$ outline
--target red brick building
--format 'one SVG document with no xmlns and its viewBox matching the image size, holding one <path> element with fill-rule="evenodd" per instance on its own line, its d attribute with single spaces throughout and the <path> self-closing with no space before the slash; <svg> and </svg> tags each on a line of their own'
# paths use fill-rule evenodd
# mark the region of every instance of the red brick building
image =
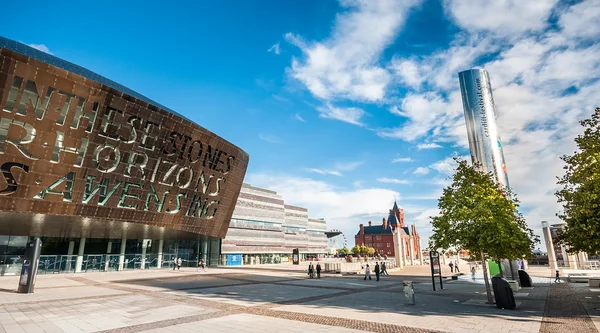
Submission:
<svg viewBox="0 0 600 333">
<path fill-rule="evenodd" d="M 362 245 L 373 247 L 377 253 L 381 255 L 394 256 L 395 254 L 393 239 L 393 232 L 401 232 L 401 237 L 405 239 L 405 255 L 409 256 L 410 236 L 408 235 L 413 235 L 413 249 L 415 257 L 418 258 L 419 254 L 419 247 L 420 237 L 417 232 L 414 224 L 406 228 L 404 221 L 404 213 L 403 209 L 399 208 L 395 201 L 393 208 L 389 210 L 389 215 L 387 219 L 383 217 L 381 225 L 373 225 L 370 220 L 367 227 L 360 223 L 360 230 L 355 236 L 355 245 L 359 246 Z"/>
</svg>

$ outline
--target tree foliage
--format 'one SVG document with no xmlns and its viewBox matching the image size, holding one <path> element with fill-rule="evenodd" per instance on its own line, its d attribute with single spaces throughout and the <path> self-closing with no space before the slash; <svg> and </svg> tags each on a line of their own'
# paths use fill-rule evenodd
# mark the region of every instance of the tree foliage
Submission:
<svg viewBox="0 0 600 333">
<path fill-rule="evenodd" d="M 530 256 L 534 244 L 539 240 L 528 227 L 525 220 L 518 210 L 519 202 L 515 195 L 509 189 L 503 188 L 495 182 L 491 173 L 484 173 L 477 170 L 477 166 L 471 166 L 465 160 L 454 158 L 458 165 L 452 180 L 452 184 L 445 188 L 441 197 L 438 202 L 439 215 L 431 218 L 433 229 L 433 234 L 430 238 L 430 249 L 439 249 L 446 250 L 451 248 L 467 250 L 474 259 L 484 261 L 488 259 L 499 261 L 503 259 L 516 259 Z M 487 276 L 487 269 L 484 269 L 486 288 L 489 302 L 492 302 L 491 290 Z"/>
<path fill-rule="evenodd" d="M 349 249 L 346 247 L 342 247 L 344 248 L 337 249 L 337 253 L 340 255 L 347 255 L 351 253 Z"/>
<path fill-rule="evenodd" d="M 586 119 L 579 122 L 585 129 L 583 134 L 574 139 L 579 149 L 573 155 L 560 157 L 565 163 L 565 175 L 558 180 L 558 184 L 564 188 L 556 192 L 558 202 L 563 204 L 563 212 L 556 215 L 567 224 L 564 231 L 559 236 L 559 242 L 568 246 L 570 252 L 578 252 L 583 251 L 589 254 L 598 254 L 600 250 L 600 108 L 596 108 L 590 119 Z"/>
<path fill-rule="evenodd" d="M 369 255 L 373 255 L 375 253 L 375 249 L 372 247 L 365 246 L 364 244 L 362 245 L 355 245 L 351 250 L 353 254 Z"/>
<path fill-rule="evenodd" d="M 497 185 L 491 173 L 482 173 L 474 166 L 469 165 L 465 160 L 455 158 L 458 164 L 452 184 L 444 189 L 438 204 L 440 215 L 432 218 L 433 234 L 430 240 L 432 249 L 443 249 L 456 248 L 465 249 L 477 257 L 481 257 L 480 252 L 484 251 L 486 258 L 477 258 L 480 260 L 490 258 L 495 260 L 508 259 L 518 259 L 531 255 L 531 250 L 538 239 L 528 227 L 525 220 L 518 210 L 519 202 L 513 192 Z"/>
</svg>

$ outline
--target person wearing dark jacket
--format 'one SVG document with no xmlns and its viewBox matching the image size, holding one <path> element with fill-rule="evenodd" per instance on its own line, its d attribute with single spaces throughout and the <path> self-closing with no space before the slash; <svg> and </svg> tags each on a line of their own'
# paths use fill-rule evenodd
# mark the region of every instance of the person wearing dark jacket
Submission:
<svg viewBox="0 0 600 333">
<path fill-rule="evenodd" d="M 319 262 L 318 264 L 317 262 L 316 268 L 317 278 L 320 278 L 321 267 Z"/>
<path fill-rule="evenodd" d="M 378 263 L 377 261 L 374 269 L 374 271 L 376 275 L 376 281 L 379 281 L 380 275 L 380 267 Z"/>
</svg>

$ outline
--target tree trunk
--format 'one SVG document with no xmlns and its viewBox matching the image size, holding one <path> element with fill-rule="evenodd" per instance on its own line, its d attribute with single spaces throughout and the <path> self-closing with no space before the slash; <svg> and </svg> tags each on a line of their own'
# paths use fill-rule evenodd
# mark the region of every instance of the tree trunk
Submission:
<svg viewBox="0 0 600 333">
<path fill-rule="evenodd" d="M 483 250 L 481 250 L 480 253 L 481 258 L 482 262 L 482 269 L 483 269 L 486 292 L 488 300 L 488 304 L 494 304 L 494 300 L 492 294 L 490 283 L 488 277 L 487 261 L 485 259 Z"/>
<path fill-rule="evenodd" d="M 511 278 L 512 280 L 516 280 L 513 268 L 513 265 L 511 260 L 509 260 L 509 266 L 511 274 Z"/>
<path fill-rule="evenodd" d="M 496 260 L 497 265 L 498 263 L 499 273 L 500 277 L 504 277 L 501 263 L 501 260 Z"/>
</svg>

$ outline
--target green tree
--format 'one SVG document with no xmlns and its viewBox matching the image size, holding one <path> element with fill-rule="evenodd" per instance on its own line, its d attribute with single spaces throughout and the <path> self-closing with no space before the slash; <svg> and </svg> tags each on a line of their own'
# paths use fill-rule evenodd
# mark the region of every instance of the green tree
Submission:
<svg viewBox="0 0 600 333">
<path fill-rule="evenodd" d="M 558 242 L 567 245 L 569 252 L 574 253 L 583 251 L 592 254 L 598 254 L 600 250 L 600 108 L 596 108 L 590 119 L 586 119 L 579 122 L 585 129 L 583 134 L 574 139 L 579 149 L 573 155 L 560 157 L 565 163 L 566 174 L 560 178 L 557 183 L 564 188 L 556 192 L 558 202 L 563 204 L 563 212 L 556 215 L 567 224 L 565 230 L 559 235 Z"/>
<path fill-rule="evenodd" d="M 355 245 L 351 250 L 352 253 L 355 254 L 359 254 L 361 253 L 360 250 L 361 249 L 360 246 Z"/>
<path fill-rule="evenodd" d="M 438 202 L 439 215 L 431 218 L 431 222 L 433 226 L 433 234 L 430 238 L 430 248 L 446 250 L 450 248 L 467 250 L 472 253 L 474 258 L 483 262 L 484 266 L 484 273 L 488 302 L 493 303 L 487 271 L 487 259 L 497 260 L 523 258 L 530 254 L 533 246 L 537 239 L 527 225 L 523 217 L 518 211 L 519 201 L 511 191 L 496 184 L 491 173 L 484 173 L 478 170 L 476 166 L 471 166 L 465 160 L 454 158 L 458 165 L 452 180 L 452 184 L 445 188 L 441 197 Z"/>
<path fill-rule="evenodd" d="M 350 250 L 346 247 L 339 249 L 337 249 L 337 253 L 340 255 L 346 255 L 350 254 Z"/>
<path fill-rule="evenodd" d="M 374 255 L 375 253 L 375 249 L 372 247 L 366 247 L 365 251 L 365 255 L 366 254 L 370 256 Z"/>
<path fill-rule="evenodd" d="M 363 255 L 367 255 L 368 253 L 367 248 L 368 247 L 363 244 L 360 247 L 359 251 L 360 251 L 359 253 Z"/>
</svg>

